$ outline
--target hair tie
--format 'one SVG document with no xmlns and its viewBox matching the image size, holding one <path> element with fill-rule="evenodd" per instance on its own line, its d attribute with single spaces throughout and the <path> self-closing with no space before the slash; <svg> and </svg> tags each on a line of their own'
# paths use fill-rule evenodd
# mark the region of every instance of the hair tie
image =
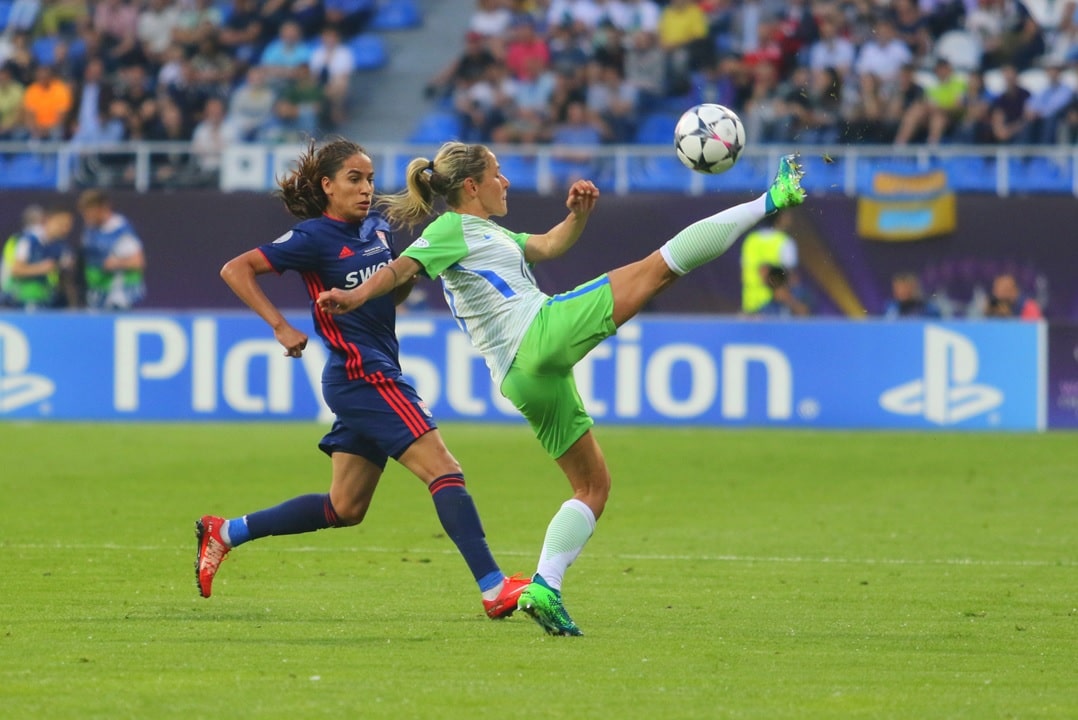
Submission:
<svg viewBox="0 0 1078 720">
<path fill-rule="evenodd" d="M 432 173 L 432 175 L 435 171 L 434 165 L 434 161 L 432 160 L 427 163 L 426 169 Z"/>
</svg>

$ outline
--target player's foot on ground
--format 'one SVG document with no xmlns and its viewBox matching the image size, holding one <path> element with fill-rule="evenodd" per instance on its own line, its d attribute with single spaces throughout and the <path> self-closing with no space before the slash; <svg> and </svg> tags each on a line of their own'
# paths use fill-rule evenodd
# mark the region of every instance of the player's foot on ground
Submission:
<svg viewBox="0 0 1078 720">
<path fill-rule="evenodd" d="M 799 162 L 799 156 L 795 154 L 788 154 L 780 158 L 778 171 L 768 191 L 769 197 L 774 208 L 778 210 L 799 205 L 804 201 L 806 194 L 800 184 L 804 171 Z"/>
<path fill-rule="evenodd" d="M 530 579 L 519 574 L 504 578 L 502 590 L 495 600 L 483 600 L 484 611 L 492 619 L 500 619 L 510 617 L 516 610 L 519 597 L 522 592 L 530 583 Z"/>
<path fill-rule="evenodd" d="M 518 603 L 519 609 L 529 615 L 550 635 L 563 636 L 580 636 L 584 634 L 573 621 L 564 607 L 560 593 L 540 581 L 532 581 L 521 594 Z"/>
<path fill-rule="evenodd" d="M 195 522 L 197 541 L 197 553 L 195 563 L 196 579 L 201 596 L 207 598 L 211 596 L 213 580 L 220 564 L 224 560 L 231 548 L 224 542 L 221 536 L 221 530 L 226 520 L 220 517 L 207 515 Z"/>
</svg>

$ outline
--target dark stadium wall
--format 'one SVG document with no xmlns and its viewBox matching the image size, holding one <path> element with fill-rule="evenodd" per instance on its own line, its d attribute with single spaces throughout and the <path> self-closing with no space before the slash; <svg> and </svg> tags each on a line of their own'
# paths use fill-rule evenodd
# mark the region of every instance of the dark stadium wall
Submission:
<svg viewBox="0 0 1078 720">
<path fill-rule="evenodd" d="M 1078 276 L 1074 263 L 1074 229 L 1078 224 L 1078 202 L 1070 196 L 1039 196 L 1004 199 L 973 194 L 959 198 L 957 231 L 941 238 L 910 242 L 875 242 L 859 239 L 856 230 L 856 199 L 841 197 L 813 198 L 795 213 L 793 232 L 801 248 L 802 272 L 821 314 L 879 314 L 889 295 L 889 278 L 897 271 L 920 273 L 929 291 L 943 287 L 960 305 L 999 271 L 1013 271 L 1023 286 L 1048 298 L 1048 316 L 1059 319 L 1078 319 Z M 116 191 L 112 194 L 114 207 L 132 221 L 147 247 L 147 308 L 174 309 L 242 309 L 218 276 L 219 267 L 232 256 L 280 236 L 293 222 L 279 201 L 267 194 L 200 192 L 142 194 Z M 548 292 L 564 291 L 603 272 L 647 255 L 686 223 L 743 200 L 746 196 L 605 195 L 578 245 L 564 257 L 535 268 L 541 287 Z M 695 271 L 654 301 L 649 310 L 668 313 L 737 312 L 740 290 L 739 265 L 736 248 L 730 255 Z M 565 216 L 563 198 L 513 194 L 504 224 L 514 230 L 543 232 Z M 75 195 L 13 191 L 0 194 L 0 219 L 4 236 L 16 230 L 23 207 L 31 203 L 64 203 L 74 207 Z M 272 299 L 283 307 L 298 308 L 307 305 L 302 282 L 287 275 L 281 280 L 270 278 L 263 285 Z M 444 309 L 437 286 L 428 286 L 431 308 Z M 402 235 L 397 246 L 404 247 L 412 238 Z"/>
</svg>

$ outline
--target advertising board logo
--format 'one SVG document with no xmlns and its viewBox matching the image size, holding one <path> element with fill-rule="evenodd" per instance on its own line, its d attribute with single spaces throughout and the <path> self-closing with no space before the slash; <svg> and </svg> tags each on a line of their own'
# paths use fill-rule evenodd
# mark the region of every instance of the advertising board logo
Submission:
<svg viewBox="0 0 1078 720">
<path fill-rule="evenodd" d="M 0 322 L 0 415 L 41 401 L 51 396 L 55 390 L 55 382 L 43 376 L 28 373 L 30 361 L 30 344 L 27 338 L 17 327 Z"/>
<path fill-rule="evenodd" d="M 1003 403 L 1004 395 L 998 388 L 976 382 L 979 366 L 979 358 L 975 345 L 965 335 L 928 324 L 924 332 L 923 377 L 890 389 L 881 394 L 878 402 L 882 408 L 895 414 L 919 416 L 939 425 L 951 425 L 995 409 Z"/>
</svg>

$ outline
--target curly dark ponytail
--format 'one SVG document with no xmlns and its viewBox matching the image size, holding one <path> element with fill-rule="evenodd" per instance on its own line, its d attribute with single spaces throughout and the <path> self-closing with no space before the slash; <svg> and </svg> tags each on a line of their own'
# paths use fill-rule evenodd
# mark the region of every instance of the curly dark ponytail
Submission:
<svg viewBox="0 0 1078 720">
<path fill-rule="evenodd" d="M 367 154 L 361 145 L 343 138 L 335 138 L 316 150 L 315 140 L 310 140 L 307 149 L 298 159 L 296 169 L 284 176 L 277 179 L 278 189 L 275 193 L 284 203 L 291 214 L 300 219 L 320 218 L 328 206 L 328 199 L 323 190 L 321 182 L 323 177 L 333 177 L 340 169 L 348 158 L 358 154 Z"/>
</svg>

